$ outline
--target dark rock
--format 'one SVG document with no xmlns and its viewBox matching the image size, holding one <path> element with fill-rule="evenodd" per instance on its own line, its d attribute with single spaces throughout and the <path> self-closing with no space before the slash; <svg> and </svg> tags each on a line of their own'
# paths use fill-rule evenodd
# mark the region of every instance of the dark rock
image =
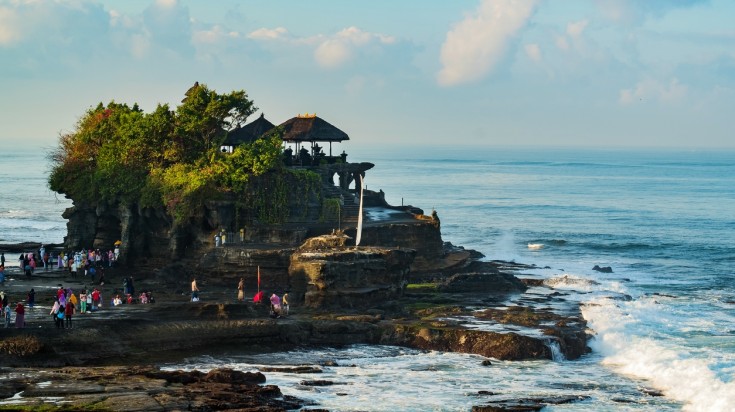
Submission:
<svg viewBox="0 0 735 412">
<path fill-rule="evenodd" d="M 558 396 L 535 398 L 520 399 L 514 400 L 501 400 L 492 402 L 485 405 L 477 406 L 473 406 L 472 412 L 502 412 L 511 411 L 515 412 L 524 411 L 538 411 L 549 405 L 555 405 L 571 403 L 585 400 L 590 398 L 589 396 L 579 395 L 573 395 L 569 396 Z"/>
<path fill-rule="evenodd" d="M 321 368 L 314 366 L 305 365 L 301 366 L 267 367 L 269 366 L 260 367 L 259 370 L 263 372 L 270 372 L 293 373 L 321 373 L 323 372 Z"/>
<path fill-rule="evenodd" d="M 611 267 L 610 266 L 602 267 L 596 265 L 591 269 L 602 273 L 613 273 L 613 271 Z"/>
<path fill-rule="evenodd" d="M 451 276 L 438 286 L 439 291 L 451 293 L 520 293 L 527 289 L 523 282 L 511 274 L 499 272 L 500 273 L 461 273 Z"/>
<path fill-rule="evenodd" d="M 305 380 L 300 382 L 301 385 L 308 386 L 329 386 L 334 385 L 334 381 L 324 380 Z"/>
<path fill-rule="evenodd" d="M 492 364 L 493 363 L 489 360 L 483 360 L 481 363 L 482 366 L 491 366 Z"/>
</svg>

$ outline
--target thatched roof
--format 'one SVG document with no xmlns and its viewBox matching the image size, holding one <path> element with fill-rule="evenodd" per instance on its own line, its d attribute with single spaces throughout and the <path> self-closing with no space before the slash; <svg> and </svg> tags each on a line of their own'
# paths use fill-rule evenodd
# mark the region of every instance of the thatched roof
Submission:
<svg viewBox="0 0 735 412">
<path fill-rule="evenodd" d="M 254 121 L 242 127 L 233 130 L 229 132 L 223 144 L 226 146 L 237 146 L 244 143 L 249 143 L 253 141 L 276 126 L 264 118 L 264 114 L 261 113 L 260 117 Z"/>
<path fill-rule="evenodd" d="M 339 142 L 350 139 L 347 134 L 331 124 L 315 115 L 300 115 L 288 120 L 280 125 L 284 132 L 282 140 L 292 142 Z"/>
</svg>

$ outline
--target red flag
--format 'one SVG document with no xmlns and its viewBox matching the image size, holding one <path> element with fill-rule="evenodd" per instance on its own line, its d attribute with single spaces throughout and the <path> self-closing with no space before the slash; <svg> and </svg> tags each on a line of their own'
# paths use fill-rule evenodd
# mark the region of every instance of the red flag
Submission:
<svg viewBox="0 0 735 412">
<path fill-rule="evenodd" d="M 257 284 L 258 292 L 260 289 L 260 279 L 261 281 L 260 274 L 260 270 L 258 265 L 257 270 Z"/>
</svg>

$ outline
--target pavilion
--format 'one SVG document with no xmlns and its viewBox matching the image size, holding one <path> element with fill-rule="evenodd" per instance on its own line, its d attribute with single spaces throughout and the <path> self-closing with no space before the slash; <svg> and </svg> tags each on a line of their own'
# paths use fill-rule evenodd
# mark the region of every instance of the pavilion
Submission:
<svg viewBox="0 0 735 412">
<path fill-rule="evenodd" d="M 262 112 L 261 115 L 254 121 L 242 127 L 237 128 L 229 132 L 221 147 L 221 152 L 232 153 L 235 147 L 244 143 L 251 143 L 267 132 L 275 128 L 275 125 L 266 119 Z"/>
</svg>

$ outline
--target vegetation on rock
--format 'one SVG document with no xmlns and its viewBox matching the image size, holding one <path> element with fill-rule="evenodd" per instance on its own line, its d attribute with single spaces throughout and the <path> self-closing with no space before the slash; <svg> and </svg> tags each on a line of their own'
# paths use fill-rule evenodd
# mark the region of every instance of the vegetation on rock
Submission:
<svg viewBox="0 0 735 412">
<path fill-rule="evenodd" d="M 52 167 L 48 182 L 51 189 L 78 201 L 91 203 L 100 202 L 135 204 L 141 207 L 163 207 L 176 222 L 182 222 L 199 214 L 205 201 L 221 198 L 225 194 L 234 194 L 240 206 L 251 208 L 256 218 L 266 223 L 280 223 L 289 215 L 286 181 L 296 180 L 311 183 L 296 194 L 313 193 L 320 179 L 313 172 L 285 170 L 282 160 L 282 140 L 277 132 L 235 148 L 232 154 L 218 150 L 230 131 L 243 124 L 257 109 L 243 90 L 222 94 L 196 83 L 174 111 L 167 105 L 158 105 L 152 113 L 145 113 L 135 104 L 131 106 L 114 102 L 105 105 L 101 103 L 87 111 L 78 122 L 74 131 L 60 136 L 58 146 L 50 155 Z M 267 198 L 268 208 L 261 204 Z"/>
</svg>

